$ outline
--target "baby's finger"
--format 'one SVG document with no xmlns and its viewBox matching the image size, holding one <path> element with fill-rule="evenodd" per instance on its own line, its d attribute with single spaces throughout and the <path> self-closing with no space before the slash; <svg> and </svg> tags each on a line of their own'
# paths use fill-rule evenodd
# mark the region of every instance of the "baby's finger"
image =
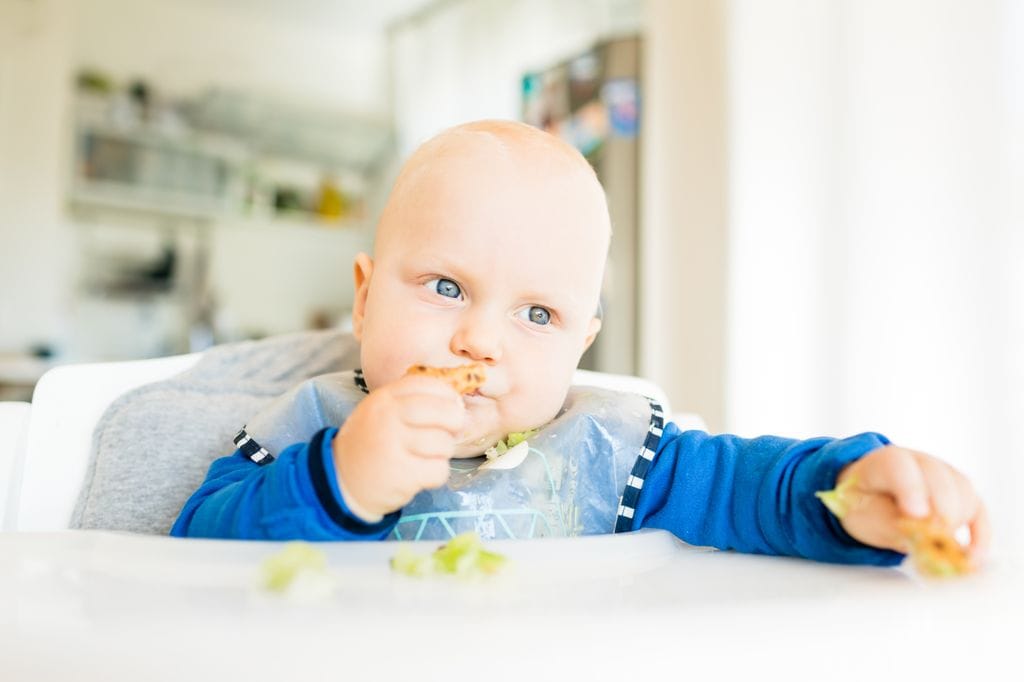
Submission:
<svg viewBox="0 0 1024 682">
<path fill-rule="evenodd" d="M 930 512 L 928 489 L 922 470 L 913 451 L 890 445 L 875 451 L 864 457 L 858 464 L 859 487 L 866 491 L 889 494 L 895 499 L 898 507 L 905 515 L 918 518 L 926 517 Z"/>
<path fill-rule="evenodd" d="M 927 487 L 932 508 L 946 524 L 952 528 L 956 528 L 967 522 L 971 516 L 975 506 L 975 498 L 972 490 L 965 497 L 963 488 L 957 480 L 956 473 L 950 466 L 939 460 L 922 455 L 916 457 Z"/>
<path fill-rule="evenodd" d="M 440 378 L 426 375 L 405 375 L 392 385 L 392 391 L 396 397 L 402 397 L 420 394 L 431 395 L 441 398 L 453 397 L 458 398 L 459 394 L 448 382 Z"/>
<path fill-rule="evenodd" d="M 454 436 L 459 434 L 465 426 L 466 416 L 466 409 L 461 399 L 455 394 L 444 396 L 418 394 L 405 397 L 401 400 L 400 406 L 401 412 L 400 418 L 407 425 L 418 429 L 423 428 L 436 428 L 445 430 Z"/>
<path fill-rule="evenodd" d="M 439 459 L 447 462 L 454 454 L 455 439 L 451 433 L 443 429 L 435 428 L 421 428 L 409 431 L 404 446 L 406 450 L 421 459 Z"/>
<path fill-rule="evenodd" d="M 899 519 L 902 514 L 891 496 L 887 494 L 869 494 L 859 496 L 856 504 L 843 517 L 841 523 L 847 533 L 864 544 L 906 553 L 908 546 L 906 539 L 899 529 Z"/>
<path fill-rule="evenodd" d="M 987 556 L 991 542 L 991 528 L 987 510 L 984 504 L 979 501 L 975 515 L 968 524 L 970 531 L 971 538 L 969 546 L 970 560 L 973 567 L 979 566 Z"/>
<path fill-rule="evenodd" d="M 446 484 L 450 475 L 450 469 L 447 459 L 420 459 L 413 464 L 419 485 L 423 488 L 437 488 Z"/>
</svg>

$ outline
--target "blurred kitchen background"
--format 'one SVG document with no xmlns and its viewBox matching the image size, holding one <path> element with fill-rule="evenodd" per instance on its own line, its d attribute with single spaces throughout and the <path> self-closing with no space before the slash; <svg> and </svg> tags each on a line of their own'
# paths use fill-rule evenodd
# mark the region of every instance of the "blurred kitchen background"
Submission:
<svg viewBox="0 0 1024 682">
<path fill-rule="evenodd" d="M 1002 526 L 1024 530 L 1016 489 L 1024 469 L 1024 2 L 1009 0 L 18 0 L 0 0 L 0 399 L 28 399 L 37 376 L 57 363 L 153 357 L 200 350 L 214 343 L 348 324 L 352 256 L 371 247 L 375 221 L 401 159 L 426 138 L 454 123 L 485 117 L 521 119 L 563 135 L 591 159 L 608 192 L 615 233 L 604 297 L 605 329 L 583 364 L 591 369 L 648 376 L 667 389 L 675 409 L 700 413 L 714 430 L 803 436 L 879 430 L 901 443 L 938 454 L 971 474 L 996 507 Z"/>
</svg>

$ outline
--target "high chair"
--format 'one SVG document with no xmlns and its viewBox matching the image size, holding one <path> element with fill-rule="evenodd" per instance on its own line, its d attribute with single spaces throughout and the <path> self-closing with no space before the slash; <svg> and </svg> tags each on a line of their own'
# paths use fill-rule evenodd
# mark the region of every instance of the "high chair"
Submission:
<svg viewBox="0 0 1024 682">
<path fill-rule="evenodd" d="M 145 384 L 169 378 L 190 368 L 198 362 L 201 352 L 147 360 L 65 365 L 49 370 L 37 383 L 31 403 L 0 401 L 0 530 L 52 531 L 67 529 L 88 465 L 94 428 L 108 406 L 121 395 Z M 659 401 L 667 414 L 683 429 L 707 429 L 698 415 L 672 413 L 666 393 L 654 382 L 638 377 L 577 370 L 573 383 L 637 392 Z"/>
</svg>

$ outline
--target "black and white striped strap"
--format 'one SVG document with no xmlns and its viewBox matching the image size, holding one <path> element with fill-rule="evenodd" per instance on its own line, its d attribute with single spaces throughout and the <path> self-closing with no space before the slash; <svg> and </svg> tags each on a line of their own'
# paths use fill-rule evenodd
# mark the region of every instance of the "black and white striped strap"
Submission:
<svg viewBox="0 0 1024 682">
<path fill-rule="evenodd" d="M 274 456 L 272 455 L 249 435 L 243 427 L 233 439 L 235 445 L 242 453 L 245 456 L 255 463 L 262 465 L 269 464 L 275 460 Z M 365 393 L 369 392 L 361 369 L 354 370 L 354 382 L 358 389 Z"/>
<path fill-rule="evenodd" d="M 651 414 L 649 427 L 643 445 L 627 480 L 618 510 L 614 532 L 625 532 L 631 530 L 637 502 L 647 474 L 653 462 L 664 427 L 664 415 L 661 405 L 652 399 L 647 397 L 650 404 Z"/>
<path fill-rule="evenodd" d="M 367 394 L 369 393 L 367 385 L 364 378 L 363 373 L 361 369 L 355 369 L 354 372 L 354 381 L 358 389 Z"/>
<path fill-rule="evenodd" d="M 245 456 L 255 463 L 261 465 L 265 465 L 273 462 L 275 458 L 266 449 L 261 446 L 247 434 L 243 427 L 233 439 L 235 445 L 242 453 Z"/>
</svg>

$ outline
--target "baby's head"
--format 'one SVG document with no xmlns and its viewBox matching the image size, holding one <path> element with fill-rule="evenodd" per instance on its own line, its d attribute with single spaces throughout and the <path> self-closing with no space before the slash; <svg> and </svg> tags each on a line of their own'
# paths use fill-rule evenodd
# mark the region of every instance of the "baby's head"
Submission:
<svg viewBox="0 0 1024 682">
<path fill-rule="evenodd" d="M 456 455 L 476 455 L 510 432 L 538 427 L 553 418 L 563 404 L 579 359 L 601 328 L 596 314 L 611 228 L 604 193 L 591 167 L 577 151 L 558 138 L 521 123 L 483 120 L 449 129 L 423 144 L 403 166 L 379 222 L 372 261 L 365 253 L 355 259 L 354 335 L 360 340 L 363 375 L 370 390 L 400 378 L 413 363 L 447 367 L 478 361 L 486 366 L 487 380 L 479 395 L 466 396 L 470 427 Z"/>
</svg>

